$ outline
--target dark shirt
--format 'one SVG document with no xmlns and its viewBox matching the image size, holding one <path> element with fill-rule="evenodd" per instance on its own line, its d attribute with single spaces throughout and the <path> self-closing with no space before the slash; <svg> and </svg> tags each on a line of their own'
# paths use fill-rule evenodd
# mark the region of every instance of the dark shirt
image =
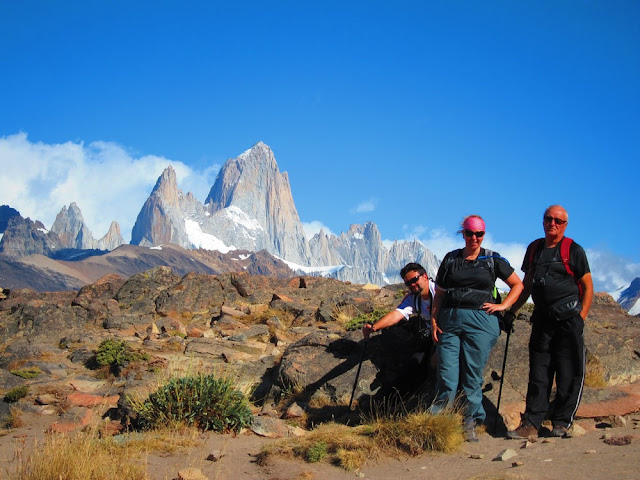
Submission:
<svg viewBox="0 0 640 480">
<path fill-rule="evenodd" d="M 551 305 L 555 302 L 573 295 L 578 295 L 579 291 L 576 281 L 591 271 L 588 262 L 584 249 L 574 241 L 571 244 L 569 252 L 569 264 L 575 277 L 570 276 L 561 260 L 560 247 L 561 243 L 551 248 L 542 248 L 543 243 L 539 244 L 535 241 L 528 246 L 522 265 L 522 271 L 532 276 L 532 296 L 534 303 L 537 307 Z M 531 251 L 538 245 L 531 262 Z"/>
<path fill-rule="evenodd" d="M 482 304 L 491 300 L 491 294 L 494 288 L 495 280 L 491 272 L 490 263 L 486 257 L 486 250 L 482 247 L 477 260 L 465 260 L 462 249 L 455 250 L 447 254 L 440 266 L 436 280 L 438 286 L 448 291 L 444 307 L 481 308 Z M 494 251 L 492 255 L 496 277 L 504 281 L 515 271 L 505 259 Z M 490 296 L 473 293 L 459 293 L 450 289 L 465 289 L 488 292 Z"/>
</svg>

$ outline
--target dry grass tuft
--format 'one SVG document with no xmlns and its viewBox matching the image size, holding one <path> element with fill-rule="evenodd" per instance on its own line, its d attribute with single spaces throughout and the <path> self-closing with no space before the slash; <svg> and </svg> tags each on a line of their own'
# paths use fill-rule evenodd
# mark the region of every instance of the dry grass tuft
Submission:
<svg viewBox="0 0 640 480">
<path fill-rule="evenodd" d="M 348 324 L 351 320 L 359 316 L 362 312 L 355 306 L 351 304 L 342 305 L 337 303 L 332 309 L 332 315 L 335 320 L 340 324 L 344 326 Z"/>
<path fill-rule="evenodd" d="M 411 413 L 399 419 L 393 419 L 379 418 L 372 426 L 378 442 L 413 456 L 429 451 L 450 452 L 456 450 L 464 441 L 464 436 L 461 424 L 462 419 L 459 413 L 450 412 L 432 415 L 424 411 Z"/>
<path fill-rule="evenodd" d="M 589 387 L 596 388 L 603 388 L 607 386 L 607 372 L 605 367 L 595 355 L 588 353 L 587 358 L 585 376 L 584 384 Z"/>
<path fill-rule="evenodd" d="M 258 457 L 258 463 L 266 465 L 270 456 L 296 456 L 309 462 L 326 461 L 341 467 L 348 471 L 358 470 L 370 458 L 377 458 L 383 455 L 399 456 L 408 454 L 414 456 L 429 451 L 450 452 L 456 450 L 464 441 L 461 414 L 450 412 L 432 415 L 423 410 L 406 414 L 401 412 L 396 415 L 386 416 L 379 415 L 362 425 L 355 427 L 334 423 L 323 424 L 303 437 L 292 439 L 285 439 L 265 447 Z"/>
<path fill-rule="evenodd" d="M 9 429 L 13 429 L 23 427 L 25 424 L 24 420 L 22 417 L 23 412 L 19 409 L 14 407 L 10 407 L 10 413 L 7 417 L 5 423 L 5 427 Z"/>
<path fill-rule="evenodd" d="M 101 480 L 107 480 L 115 478 L 133 480 L 148 479 L 144 466 L 135 461 L 135 454 L 124 448 L 109 446 L 90 433 L 80 433 L 71 436 L 52 434 L 48 435 L 42 445 L 35 445 L 33 453 L 24 458 L 19 451 L 17 457 L 17 469 L 10 478 L 18 480 L 82 480 L 86 479 Z"/>
<path fill-rule="evenodd" d="M 151 451 L 158 451 L 170 454 L 183 449 L 201 444 L 197 430 L 183 427 L 151 431 L 144 434 L 135 433 L 119 435 L 114 437 L 100 438 L 99 428 L 95 427 L 85 431 L 68 435 L 48 434 L 43 444 L 34 444 L 33 453 L 25 456 L 22 450 L 16 452 L 17 468 L 8 474 L 11 480 L 83 480 L 87 479 L 102 480 L 120 479 L 125 480 L 145 480 L 149 478 L 146 469 L 144 456 Z"/>
<path fill-rule="evenodd" d="M 356 428 L 334 423 L 327 423 L 320 426 L 305 436 L 292 439 L 284 439 L 280 441 L 266 446 L 258 456 L 258 463 L 265 466 L 268 462 L 268 458 L 275 455 L 285 457 L 297 456 L 311 462 L 324 460 L 351 471 L 360 467 L 364 462 L 366 452 L 370 452 L 375 447 L 370 437 L 362 434 L 363 430 L 360 426 Z"/>
</svg>

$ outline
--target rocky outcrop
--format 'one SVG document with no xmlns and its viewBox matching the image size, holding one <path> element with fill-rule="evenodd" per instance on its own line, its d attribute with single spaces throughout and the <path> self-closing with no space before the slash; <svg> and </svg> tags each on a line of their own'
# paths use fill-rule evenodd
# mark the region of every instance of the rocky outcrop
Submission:
<svg viewBox="0 0 640 480">
<path fill-rule="evenodd" d="M 372 312 L 374 307 L 387 311 L 394 307 L 402 293 L 402 284 L 373 290 L 327 278 L 313 277 L 278 278 L 241 273 L 177 275 L 168 267 L 158 267 L 127 279 L 110 275 L 76 292 L 44 293 L 18 289 L 8 292 L 0 302 L 0 382 L 5 389 L 21 385 L 37 385 L 37 389 L 16 405 L 25 411 L 58 414 L 47 406 L 52 402 L 82 408 L 59 417 L 59 428 L 81 428 L 87 410 L 117 404 L 126 423 L 126 400 L 130 395 L 147 393 L 158 384 L 154 371 L 162 370 L 169 374 L 213 372 L 227 376 L 254 393 L 254 400 L 268 415 L 286 416 L 301 408 L 311 420 L 344 414 L 355 382 L 355 401 L 362 409 L 396 389 L 428 395 L 433 385 L 433 373 L 418 355 L 414 335 L 400 324 L 370 338 L 366 345 L 359 330 L 347 331 L 345 313 L 351 317 Z M 638 318 L 626 314 L 609 296 L 598 295 L 584 329 L 588 353 L 587 384 L 578 415 L 602 418 L 612 414 L 623 415 L 638 407 L 640 324 Z M 506 337 L 503 333 L 492 353 L 485 374 L 484 391 L 490 423 L 494 415 L 501 374 L 505 378 L 501 410 L 512 427 L 524 405 L 528 366 L 527 342 L 530 329 L 526 312 L 516 320 L 516 331 L 511 335 L 506 373 L 501 371 Z M 95 378 L 91 361 L 101 340 L 119 338 L 135 351 L 145 353 L 147 359 L 137 365 L 126 365 L 110 373 L 121 377 L 108 381 Z M 37 367 L 42 372 L 37 379 L 18 379 L 6 371 L 16 366 Z M 361 359 L 363 364 L 357 382 L 356 375 Z M 48 401 L 45 392 L 56 392 Z"/>
<path fill-rule="evenodd" d="M 0 242 L 0 252 L 11 258 L 19 258 L 34 254 L 39 254 L 47 256 L 52 256 L 64 248 L 57 235 L 53 232 L 47 230 L 41 222 L 18 216 L 11 216 L 7 222 L 7 226 Z"/>
</svg>

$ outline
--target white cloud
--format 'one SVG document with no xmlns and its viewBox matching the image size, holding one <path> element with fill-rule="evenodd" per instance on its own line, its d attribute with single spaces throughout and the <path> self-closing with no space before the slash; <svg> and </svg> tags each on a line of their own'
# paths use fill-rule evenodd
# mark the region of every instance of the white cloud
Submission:
<svg viewBox="0 0 640 480">
<path fill-rule="evenodd" d="M 314 235 L 318 233 L 322 230 L 328 235 L 335 235 L 329 228 L 320 221 L 315 220 L 310 222 L 302 222 L 302 226 L 307 240 L 310 240 Z"/>
<path fill-rule="evenodd" d="M 596 291 L 602 291 L 611 292 L 621 287 L 627 287 L 635 278 L 640 277 L 640 264 L 631 263 L 626 259 L 604 250 L 598 250 L 588 249 L 586 251 Z"/>
<path fill-rule="evenodd" d="M 7 174 L 0 176 L 0 203 L 16 208 L 22 216 L 40 220 L 49 228 L 62 208 L 75 201 L 80 208 L 85 222 L 97 239 L 107 232 L 112 219 L 120 224 L 123 236 L 127 242 L 137 215 L 163 170 L 170 165 L 174 166 L 179 186 L 186 185 L 201 202 L 205 199 L 198 196 L 208 192 L 206 183 L 216 166 L 211 167 L 203 173 L 195 171 L 184 163 L 153 155 L 136 157 L 118 144 L 107 142 L 51 144 L 30 141 L 25 133 L 0 137 L 0 168 Z"/>
<path fill-rule="evenodd" d="M 351 213 L 366 213 L 373 212 L 375 209 L 377 204 L 377 200 L 373 198 L 362 202 L 355 207 L 356 208 L 351 209 Z"/>
</svg>

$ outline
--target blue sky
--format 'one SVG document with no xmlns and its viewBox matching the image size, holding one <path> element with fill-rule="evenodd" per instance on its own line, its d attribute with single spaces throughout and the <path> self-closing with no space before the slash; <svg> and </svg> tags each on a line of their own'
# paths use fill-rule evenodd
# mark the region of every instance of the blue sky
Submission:
<svg viewBox="0 0 640 480">
<path fill-rule="evenodd" d="M 0 181 L 0 201 L 50 226 L 62 206 L 76 200 L 96 238 L 104 234 L 111 220 L 118 220 L 127 239 L 135 218 L 163 168 L 173 163 L 182 188 L 203 201 L 221 164 L 262 140 L 273 149 L 281 171 L 287 171 L 300 218 L 310 226 L 321 225 L 338 235 L 353 223 L 375 221 L 384 239 L 420 238 L 439 255 L 463 243 L 453 235 L 462 216 L 475 212 L 485 217 L 488 233 L 486 243 L 519 265 L 527 243 L 542 234 L 541 215 L 547 204 L 562 203 L 570 213 L 568 234 L 588 249 L 598 286 L 609 289 L 640 275 L 640 228 L 634 191 L 638 184 L 640 147 L 640 3 L 636 1 L 375 1 L 357 2 L 309 1 L 239 2 L 191 1 L 0 1 L 0 166 L 5 173 Z"/>
</svg>

